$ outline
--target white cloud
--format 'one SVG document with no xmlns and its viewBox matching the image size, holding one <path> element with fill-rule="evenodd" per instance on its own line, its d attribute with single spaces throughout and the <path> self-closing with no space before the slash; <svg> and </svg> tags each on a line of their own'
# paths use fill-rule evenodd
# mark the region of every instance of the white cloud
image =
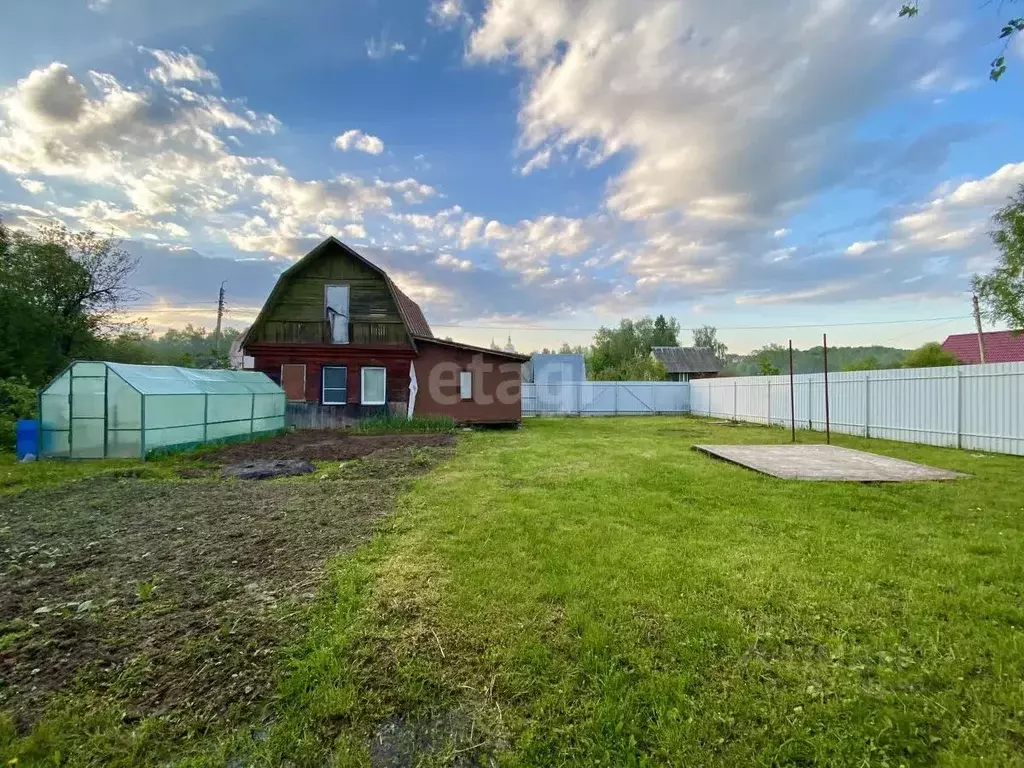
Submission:
<svg viewBox="0 0 1024 768">
<path fill-rule="evenodd" d="M 216 82 L 216 75 L 185 70 L 203 62 L 157 56 L 164 71 L 152 76 L 153 88 L 132 91 L 110 75 L 92 72 L 85 83 L 74 76 L 67 66 L 57 62 L 35 71 L 0 93 L 0 169 L 20 178 L 27 189 L 45 191 L 44 183 L 65 180 L 92 188 L 92 202 L 55 207 L 50 214 L 121 237 L 174 239 L 201 232 L 211 239 L 229 242 L 241 250 L 293 257 L 330 233 L 361 240 L 368 239 L 363 217 L 369 211 L 392 211 L 394 201 L 418 204 L 438 194 L 434 188 L 413 178 L 390 181 L 343 175 L 330 179 L 298 179 L 273 158 L 237 154 L 237 144 L 227 139 L 237 131 L 274 135 L 281 124 L 271 115 L 255 112 L 239 100 L 195 92 L 175 83 L 194 76 L 204 82 Z M 34 214 L 18 212 L 22 219 Z"/>
<path fill-rule="evenodd" d="M 44 182 L 30 178 L 18 177 L 17 182 L 27 191 L 33 194 L 40 194 L 47 189 L 46 185 Z"/>
<path fill-rule="evenodd" d="M 399 41 L 393 41 L 389 39 L 386 31 L 376 38 L 372 37 L 365 41 L 365 45 L 368 58 L 375 60 L 382 60 L 398 53 L 402 53 L 406 51 L 406 45 Z"/>
<path fill-rule="evenodd" d="M 988 176 L 954 185 L 943 185 L 933 193 L 931 200 L 896 219 L 892 226 L 897 250 L 915 248 L 933 251 L 945 251 L 985 246 L 988 221 L 994 210 L 1004 204 L 1009 196 L 1024 182 L 1024 162 L 1004 165 Z"/>
<path fill-rule="evenodd" d="M 873 240 L 867 241 L 856 241 L 846 248 L 846 254 L 852 256 L 860 256 L 872 250 L 876 249 L 883 244 L 879 241 Z"/>
<path fill-rule="evenodd" d="M 87 4 L 88 10 L 98 13 L 104 12 L 110 7 L 112 0 L 88 0 Z"/>
<path fill-rule="evenodd" d="M 472 262 L 467 259 L 459 259 L 451 254 L 443 253 L 433 262 L 440 266 L 450 267 L 457 270 L 468 270 L 472 268 Z"/>
<path fill-rule="evenodd" d="M 465 249 L 477 242 L 482 238 L 482 234 L 485 223 L 483 217 L 477 216 L 467 217 L 463 223 L 459 231 L 458 244 L 459 248 Z"/>
<path fill-rule="evenodd" d="M 548 167 L 552 158 L 552 147 L 548 147 L 536 153 L 522 168 L 520 172 L 523 176 L 529 175 L 534 170 L 539 169 L 543 169 Z"/>
<path fill-rule="evenodd" d="M 382 140 L 375 136 L 367 134 L 357 129 L 351 129 L 336 137 L 334 143 L 335 147 L 343 151 L 355 150 L 374 155 L 380 155 L 384 150 L 384 144 Z"/>
<path fill-rule="evenodd" d="M 103 200 L 94 200 L 77 206 L 53 206 L 54 213 L 80 227 L 104 233 L 120 238 L 129 238 L 141 232 L 160 233 L 165 236 L 181 239 L 189 237 L 189 231 L 174 221 L 158 219 L 147 215 L 136 209 L 126 210 Z"/>
<path fill-rule="evenodd" d="M 431 23 L 441 27 L 452 27 L 462 22 L 470 20 L 469 14 L 465 9 L 462 0 L 431 0 L 428 18 Z"/>
<path fill-rule="evenodd" d="M 199 56 L 188 52 L 182 53 L 166 50 L 157 50 L 140 47 L 140 52 L 150 53 L 158 62 L 157 66 L 147 71 L 147 76 L 152 80 L 166 86 L 178 82 L 201 83 L 207 83 L 216 88 L 220 85 L 217 75 L 206 68 L 204 60 Z"/>
<path fill-rule="evenodd" d="M 757 3 L 738 6 L 711 0 L 636 0 L 627 4 L 594 0 L 487 0 L 483 15 L 471 33 L 466 56 L 472 63 L 509 62 L 523 73 L 519 150 L 533 153 L 524 170 L 544 166 L 554 152 L 593 166 L 617 155 L 624 169 L 606 185 L 605 206 L 617 220 L 635 224 L 643 244 L 630 247 L 629 270 L 639 284 L 707 285 L 706 290 L 729 290 L 755 267 L 787 232 L 773 227 L 829 188 L 873 186 L 940 167 L 949 144 L 965 139 L 954 131 L 929 136 L 867 141 L 856 132 L 864 119 L 928 73 L 928 62 L 947 60 L 953 45 L 949 35 L 930 34 L 940 23 L 923 17 L 912 26 L 898 23 L 887 0 L 832 0 L 822 3 Z"/>
</svg>

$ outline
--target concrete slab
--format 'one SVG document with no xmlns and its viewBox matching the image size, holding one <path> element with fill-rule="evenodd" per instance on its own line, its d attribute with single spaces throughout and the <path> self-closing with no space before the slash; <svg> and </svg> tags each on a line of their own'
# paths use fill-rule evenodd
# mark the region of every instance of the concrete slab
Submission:
<svg viewBox="0 0 1024 768">
<path fill-rule="evenodd" d="M 694 449 L 715 457 L 779 478 L 815 481 L 872 482 L 905 482 L 964 479 L 967 475 L 857 450 L 827 445 L 791 445 L 695 445 Z"/>
</svg>

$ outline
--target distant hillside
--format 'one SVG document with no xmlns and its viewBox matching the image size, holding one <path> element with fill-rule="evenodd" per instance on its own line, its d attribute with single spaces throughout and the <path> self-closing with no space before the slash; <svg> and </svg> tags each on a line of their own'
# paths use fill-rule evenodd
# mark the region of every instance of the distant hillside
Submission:
<svg viewBox="0 0 1024 768">
<path fill-rule="evenodd" d="M 877 368 L 891 368 L 898 367 L 910 350 L 879 346 L 859 347 L 829 347 L 828 354 L 829 371 L 840 371 L 852 365 L 862 365 L 872 357 L 877 363 Z M 789 373 L 788 348 L 780 345 L 770 345 L 746 355 L 727 355 L 725 362 L 725 375 L 759 375 L 761 371 L 761 360 L 766 359 L 783 373 Z M 821 373 L 824 369 L 823 348 L 819 346 L 804 350 L 794 350 L 794 373 Z"/>
</svg>

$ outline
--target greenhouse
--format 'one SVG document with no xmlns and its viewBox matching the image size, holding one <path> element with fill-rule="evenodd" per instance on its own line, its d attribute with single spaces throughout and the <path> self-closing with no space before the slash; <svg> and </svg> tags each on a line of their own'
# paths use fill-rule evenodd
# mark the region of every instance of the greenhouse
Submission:
<svg viewBox="0 0 1024 768">
<path fill-rule="evenodd" d="M 85 361 L 73 363 L 52 381 L 40 394 L 40 456 L 69 458 L 144 457 L 155 449 L 181 449 L 215 441 L 246 438 L 278 432 L 285 427 L 285 393 L 264 374 L 248 371 L 192 369 L 167 366 L 137 365 Z"/>
</svg>

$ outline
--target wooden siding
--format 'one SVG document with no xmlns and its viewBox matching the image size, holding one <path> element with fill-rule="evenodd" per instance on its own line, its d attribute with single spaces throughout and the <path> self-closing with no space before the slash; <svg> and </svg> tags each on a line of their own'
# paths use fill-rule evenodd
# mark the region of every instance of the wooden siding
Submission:
<svg viewBox="0 0 1024 768">
<path fill-rule="evenodd" d="M 306 365 L 306 380 L 305 401 L 309 403 L 320 403 L 322 399 L 322 367 L 327 366 L 345 366 L 347 370 L 347 400 L 350 405 L 359 405 L 361 398 L 360 371 L 362 367 L 384 367 L 386 372 L 387 403 L 407 403 L 410 383 L 409 372 L 415 354 L 410 345 L 387 347 L 367 347 L 353 344 L 347 345 L 276 345 L 266 344 L 249 347 L 249 352 L 254 358 L 254 369 L 278 381 L 283 365 L 300 363 Z"/>
<path fill-rule="evenodd" d="M 415 365 L 418 389 L 414 407 L 414 415 L 446 415 L 460 423 L 475 424 L 515 424 L 521 421 L 522 414 L 521 391 L 521 363 L 480 350 L 450 346 L 422 339 Z M 474 371 L 474 378 L 479 377 L 474 383 L 474 390 L 484 393 L 488 402 L 461 399 L 458 374 L 444 377 L 434 375 L 433 387 L 431 381 L 435 367 L 445 365 L 451 374 L 455 371 Z M 474 368 L 477 361 L 489 364 L 491 370 L 482 374 Z M 500 388 L 513 398 L 503 403 L 496 397 Z"/>
<path fill-rule="evenodd" d="M 263 343 L 330 343 L 330 329 L 325 310 L 325 286 L 332 284 L 346 284 L 350 286 L 350 341 L 354 344 L 388 345 L 408 343 L 408 336 L 397 306 L 384 277 L 338 247 L 312 262 L 297 274 L 288 277 L 268 306 L 265 315 L 249 334 L 247 347 Z"/>
</svg>

